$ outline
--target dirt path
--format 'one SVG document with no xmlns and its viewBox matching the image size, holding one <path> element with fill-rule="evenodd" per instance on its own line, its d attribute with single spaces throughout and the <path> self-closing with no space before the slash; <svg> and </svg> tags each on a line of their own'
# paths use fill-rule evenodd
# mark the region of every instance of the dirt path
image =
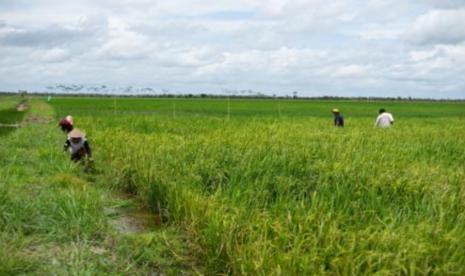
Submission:
<svg viewBox="0 0 465 276">
<path fill-rule="evenodd" d="M 0 123 L 0 127 L 4 127 L 15 128 L 19 128 L 20 126 L 20 124 L 6 124 Z"/>
</svg>

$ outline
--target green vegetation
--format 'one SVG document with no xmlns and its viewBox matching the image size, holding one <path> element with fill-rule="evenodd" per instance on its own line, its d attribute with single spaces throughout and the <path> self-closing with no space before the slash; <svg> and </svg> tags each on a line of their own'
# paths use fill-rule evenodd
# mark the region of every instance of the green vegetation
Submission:
<svg viewBox="0 0 465 276">
<path fill-rule="evenodd" d="M 268 99 L 231 99 L 229 103 L 231 116 L 235 118 L 266 117 L 276 118 L 280 116 L 285 117 L 317 117 L 328 118 L 328 111 L 336 105 L 348 117 L 365 117 L 372 120 L 380 107 L 386 108 L 397 116 L 404 118 L 418 118 L 461 117 L 465 115 L 465 102 L 447 102 L 443 103 L 429 102 L 390 102 L 326 101 L 321 100 L 317 101 L 291 100 L 278 99 L 274 100 Z M 159 116 L 203 116 L 225 118 L 228 114 L 228 99 L 153 98 L 96 98 L 92 97 L 86 98 L 62 98 L 55 98 L 52 102 L 54 108 L 63 113 L 79 114 L 88 117 L 90 112 L 95 117 L 105 117 L 111 115 L 116 111 L 118 115 Z"/>
<path fill-rule="evenodd" d="M 71 98 L 55 98 L 51 103 L 58 118 L 72 113 L 77 126 L 85 130 L 93 147 L 97 174 L 85 174 L 80 167 L 70 163 L 60 150 L 62 135 L 50 123 L 45 127 L 30 126 L 10 134 L 5 142 L 0 143 L 1 180 L 0 216 L 1 243 L 6 245 L 0 255 L 0 261 L 8 272 L 76 271 L 145 274 L 154 266 L 169 271 L 187 268 L 192 261 L 186 255 L 195 256 L 207 274 L 307 275 L 312 274 L 465 274 L 465 240 L 465 139 L 465 103 L 428 103 L 270 100 L 152 99 Z M 115 233 L 105 208 L 124 205 L 127 200 L 136 208 L 149 209 L 164 225 L 143 234 Z M 374 129 L 373 124 L 379 107 L 385 107 L 395 115 L 396 123 L 392 129 Z M 339 107 L 346 119 L 346 129 L 333 128 L 330 109 Z M 111 195 L 117 192 L 129 195 L 130 199 L 118 199 Z M 94 247 L 105 249 L 107 253 L 97 255 Z M 31 253 L 31 246 L 46 254 Z M 60 256 L 56 263 L 46 255 Z M 57 246 L 60 254 L 46 248 Z"/>
<path fill-rule="evenodd" d="M 56 116 L 51 108 L 39 100 L 34 100 L 22 127 L 0 138 L 0 275 L 19 275 L 23 274 L 44 275 L 145 275 L 158 272 L 177 274 L 190 271 L 192 262 L 187 251 L 185 239 L 176 227 L 169 226 L 147 230 L 139 226 L 139 231 L 118 231 L 121 227 L 135 222 L 123 221 L 125 214 L 133 209 L 139 212 L 138 203 L 130 198 L 115 196 L 113 192 L 100 187 L 107 187 L 99 183 L 100 174 L 85 174 L 81 166 L 71 163 L 62 148 L 65 137 L 56 126 L 56 121 L 48 119 Z"/>
<path fill-rule="evenodd" d="M 0 137 L 9 133 L 15 129 L 14 127 L 4 125 L 10 125 L 19 123 L 22 119 L 25 113 L 26 112 L 19 112 L 16 110 L 16 106 L 20 101 L 19 97 L 10 96 L 8 97 L 4 96 L 0 98 Z"/>
</svg>

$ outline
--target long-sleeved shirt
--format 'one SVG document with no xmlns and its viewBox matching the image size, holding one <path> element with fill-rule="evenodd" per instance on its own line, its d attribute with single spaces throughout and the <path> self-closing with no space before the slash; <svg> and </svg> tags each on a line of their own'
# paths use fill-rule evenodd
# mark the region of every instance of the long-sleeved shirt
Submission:
<svg viewBox="0 0 465 276">
<path fill-rule="evenodd" d="M 79 143 L 74 143 L 69 139 L 66 140 L 64 145 L 64 149 L 70 151 L 71 155 L 75 155 L 81 152 L 82 152 L 88 155 L 89 158 L 92 158 L 92 152 L 90 147 L 89 144 L 85 138 L 82 138 Z"/>
<path fill-rule="evenodd" d="M 343 116 L 338 114 L 339 115 L 335 115 L 334 120 L 334 125 L 340 127 L 344 127 L 344 120 Z"/>
<path fill-rule="evenodd" d="M 392 114 L 386 112 L 382 113 L 377 117 L 377 118 L 375 122 L 375 126 L 378 126 L 383 128 L 388 127 L 390 127 L 392 123 L 393 125 L 394 119 L 392 115 Z"/>
</svg>

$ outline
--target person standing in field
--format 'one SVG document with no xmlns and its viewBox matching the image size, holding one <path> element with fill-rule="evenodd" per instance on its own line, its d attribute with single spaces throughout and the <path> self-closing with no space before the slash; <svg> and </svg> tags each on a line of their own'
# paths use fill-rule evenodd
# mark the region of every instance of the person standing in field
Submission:
<svg viewBox="0 0 465 276">
<path fill-rule="evenodd" d="M 68 138 L 65 143 L 64 148 L 65 152 L 67 149 L 71 155 L 71 160 L 75 161 L 79 161 L 83 160 L 87 157 L 88 161 L 93 161 L 91 149 L 87 140 L 85 136 L 85 133 L 78 129 L 74 129 L 68 133 Z"/>
<path fill-rule="evenodd" d="M 379 127 L 384 128 L 389 127 L 394 123 L 394 119 L 392 115 L 393 114 L 388 113 L 384 108 L 382 108 L 379 110 L 379 114 L 375 122 L 375 127 Z"/>
<path fill-rule="evenodd" d="M 69 115 L 59 121 L 59 126 L 63 132 L 68 133 L 70 133 L 74 128 L 74 124 L 73 119 L 71 115 Z"/>
<path fill-rule="evenodd" d="M 334 125 L 338 127 L 344 127 L 344 119 L 339 110 L 339 109 L 336 108 L 332 110 L 332 112 L 334 116 Z"/>
</svg>

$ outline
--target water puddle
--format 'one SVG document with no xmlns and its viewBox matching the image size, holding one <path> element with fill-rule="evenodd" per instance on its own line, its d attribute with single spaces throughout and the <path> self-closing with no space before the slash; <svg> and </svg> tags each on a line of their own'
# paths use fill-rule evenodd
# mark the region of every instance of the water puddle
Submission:
<svg viewBox="0 0 465 276">
<path fill-rule="evenodd" d="M 138 234 L 148 232 L 158 228 L 162 225 L 162 221 L 161 217 L 157 214 L 152 213 L 148 211 L 131 208 L 113 207 L 104 207 L 104 213 L 111 218 L 110 221 L 111 226 L 118 232 L 125 234 Z"/>
</svg>

